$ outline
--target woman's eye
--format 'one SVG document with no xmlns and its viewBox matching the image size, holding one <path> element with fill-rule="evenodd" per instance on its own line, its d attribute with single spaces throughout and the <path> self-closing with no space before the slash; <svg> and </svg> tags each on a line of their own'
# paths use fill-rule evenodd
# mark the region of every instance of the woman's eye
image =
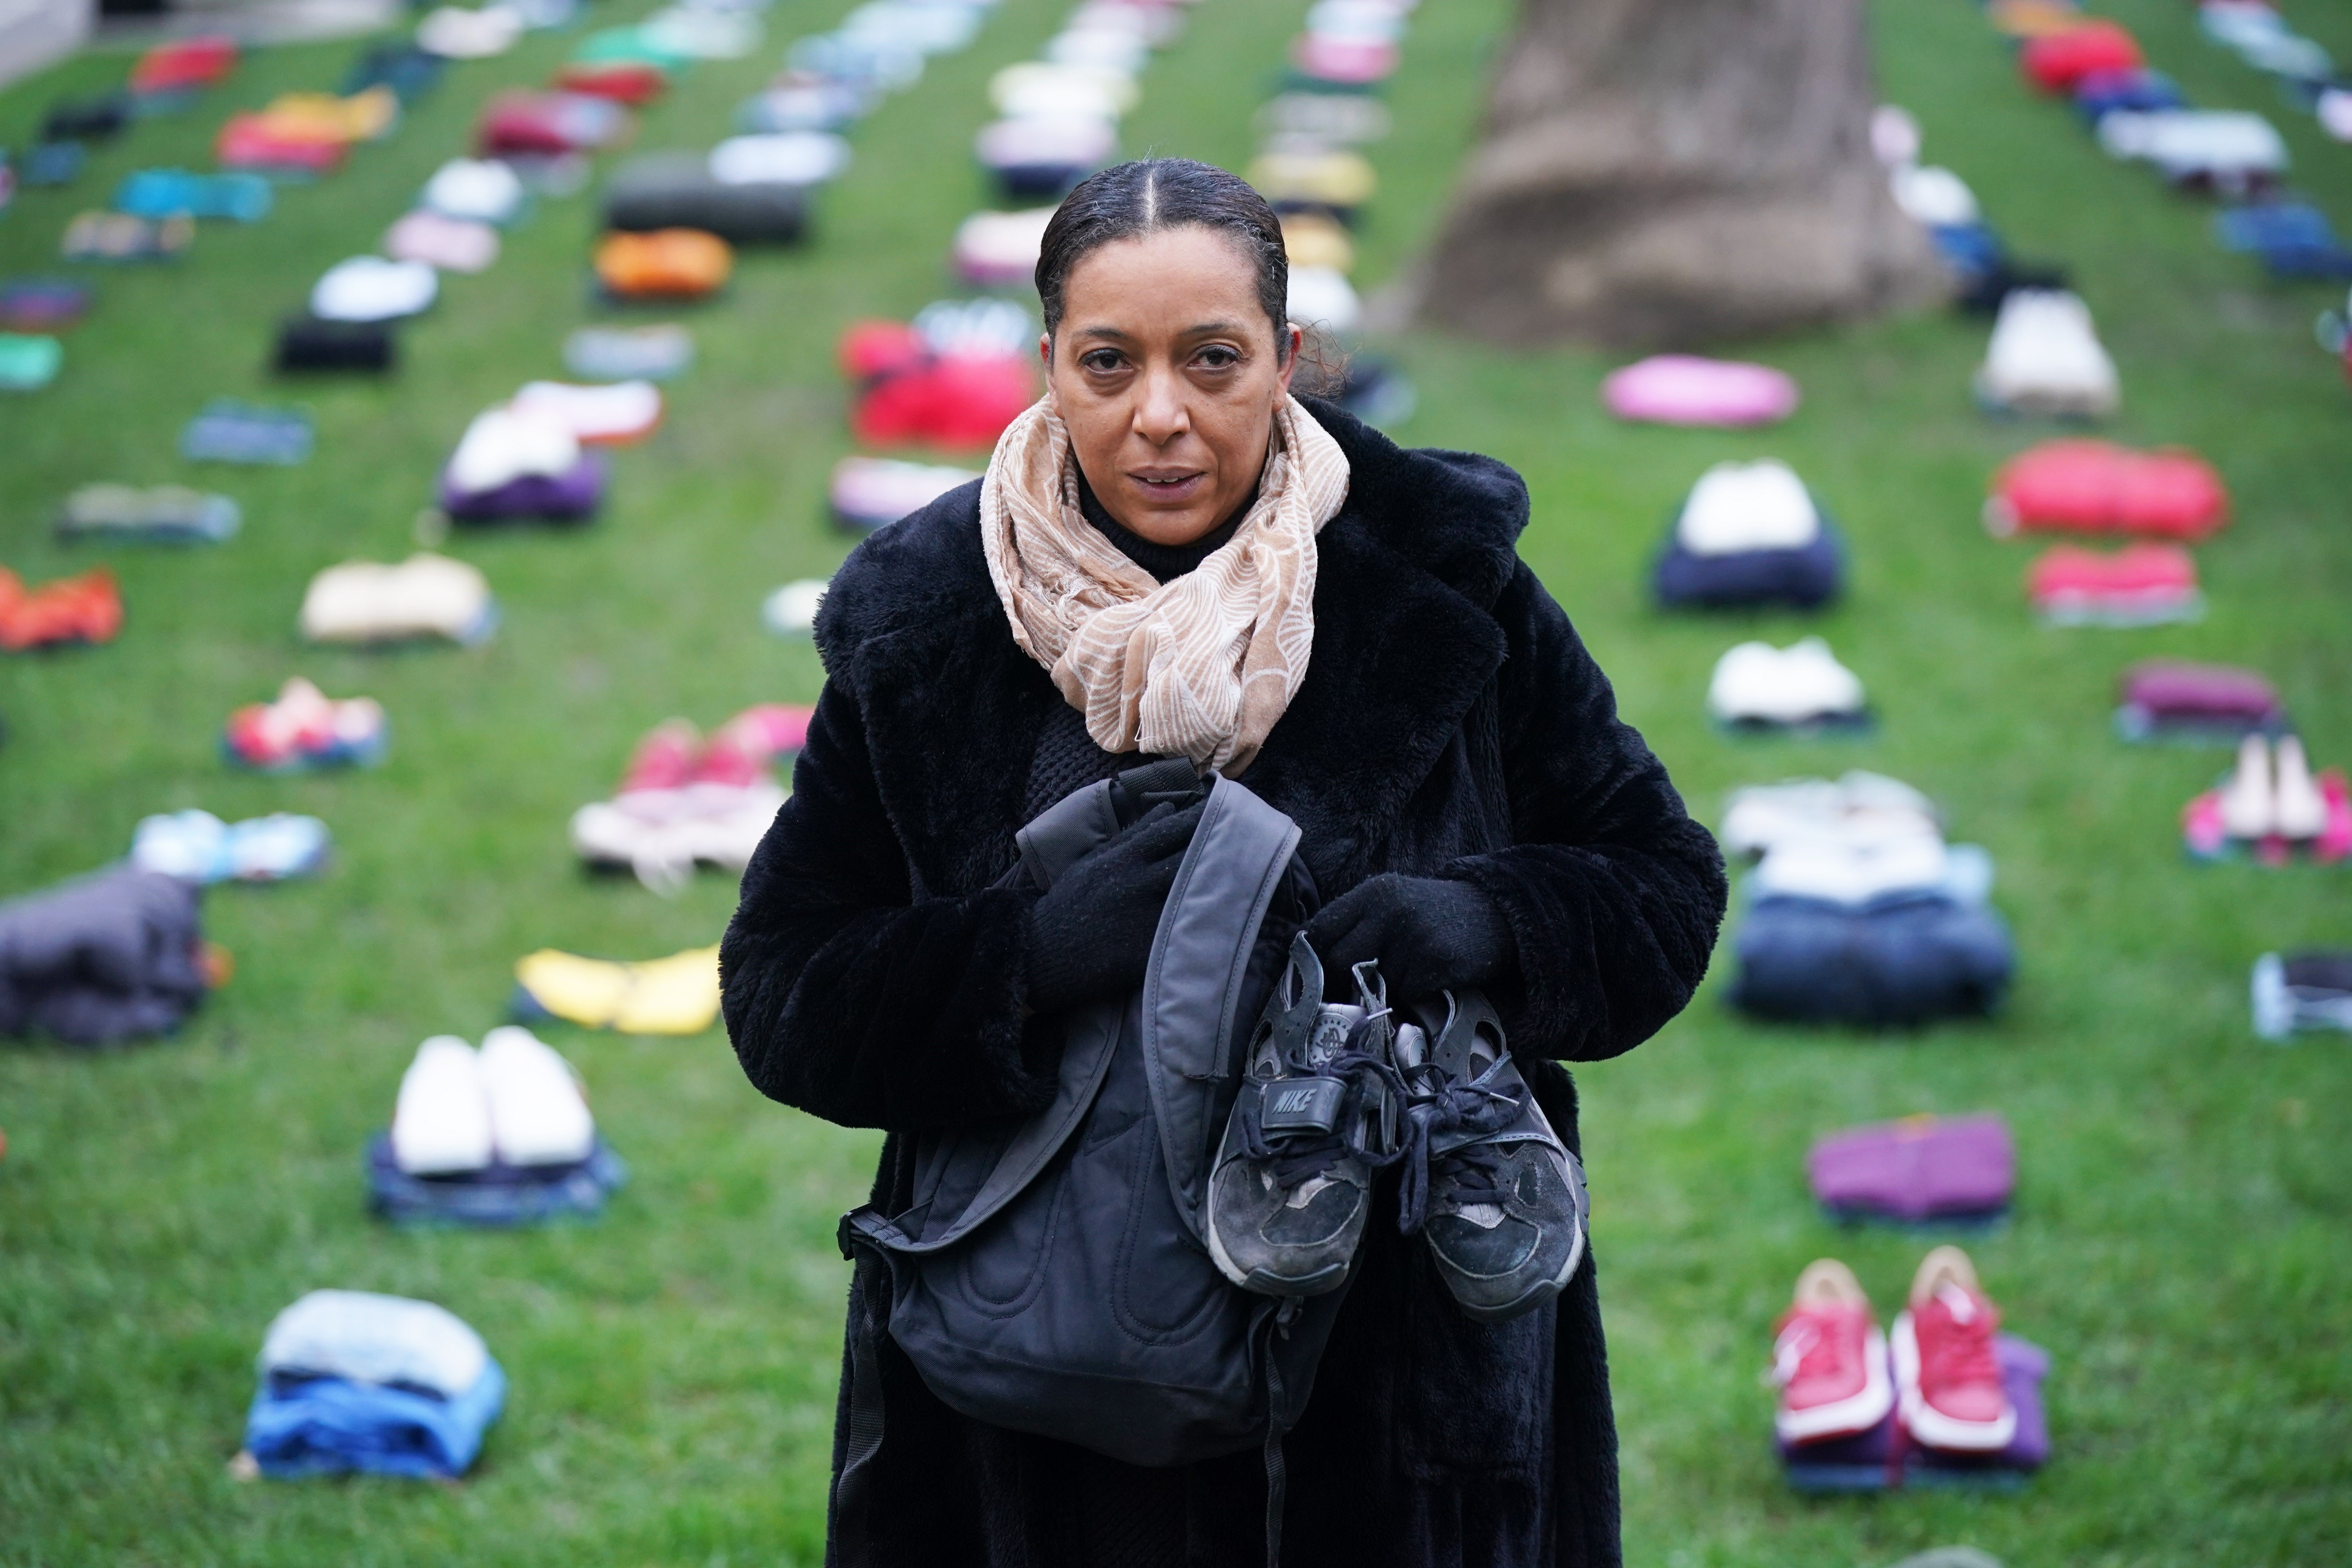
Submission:
<svg viewBox="0 0 2352 1568">
<path fill-rule="evenodd" d="M 1120 368 L 1120 358 L 1115 352 L 1108 350 L 1096 350 L 1083 356 L 1080 362 L 1083 367 L 1097 374 L 1110 374 Z"/>
<path fill-rule="evenodd" d="M 1208 369 L 1220 370 L 1232 367 L 1239 363 L 1239 355 L 1234 349 L 1223 345 L 1213 345 L 1202 350 L 1196 358 L 1196 363 Z"/>
</svg>

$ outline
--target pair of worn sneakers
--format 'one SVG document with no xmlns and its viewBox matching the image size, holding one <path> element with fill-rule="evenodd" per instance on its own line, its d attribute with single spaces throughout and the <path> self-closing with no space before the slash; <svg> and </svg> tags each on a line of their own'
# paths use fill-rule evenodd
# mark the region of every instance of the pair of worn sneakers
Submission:
<svg viewBox="0 0 2352 1568">
<path fill-rule="evenodd" d="M 1302 932 L 1248 1045 L 1242 1084 L 1211 1173 L 1203 1230 L 1218 1268 L 1242 1289 L 1276 1297 L 1313 1297 L 1343 1285 L 1370 1216 L 1375 1173 L 1400 1166 L 1399 1227 L 1424 1237 L 1439 1274 L 1467 1315 L 1487 1322 L 1518 1316 L 1559 1294 L 1584 1256 L 1588 1205 L 1581 1164 L 1551 1128 L 1510 1055 L 1495 1010 L 1477 991 L 1447 992 L 1392 1013 L 1375 963 L 1356 965 L 1354 1004 L 1325 1004 L 1322 963 Z"/>
</svg>

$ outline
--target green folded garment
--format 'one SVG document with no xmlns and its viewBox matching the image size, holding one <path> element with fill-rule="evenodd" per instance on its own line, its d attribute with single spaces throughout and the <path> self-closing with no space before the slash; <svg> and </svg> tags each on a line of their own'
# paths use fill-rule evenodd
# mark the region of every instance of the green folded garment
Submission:
<svg viewBox="0 0 2352 1568">
<path fill-rule="evenodd" d="M 62 344 L 54 337 L 0 333 L 0 389 L 27 391 L 44 387 L 56 377 L 62 363 Z"/>
</svg>

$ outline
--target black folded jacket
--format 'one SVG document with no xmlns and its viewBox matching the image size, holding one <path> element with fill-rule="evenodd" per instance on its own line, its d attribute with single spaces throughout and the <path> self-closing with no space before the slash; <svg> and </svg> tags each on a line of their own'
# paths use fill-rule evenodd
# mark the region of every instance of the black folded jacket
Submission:
<svg viewBox="0 0 2352 1568">
<path fill-rule="evenodd" d="M 206 991 L 200 960 L 199 891 L 193 884 L 121 865 L 35 895 L 0 903 L 0 1035 L 23 1035 L 39 1030 L 75 1045 L 96 1045 L 170 1031 L 195 1008 Z"/>
<path fill-rule="evenodd" d="M 281 325 L 276 343 L 275 368 L 281 373 L 352 372 L 382 374 L 393 369 L 396 362 L 395 340 L 388 323 L 329 321 L 304 315 L 289 319 Z"/>
<path fill-rule="evenodd" d="M 68 140 L 105 141 L 119 133 L 129 121 L 129 108 L 126 99 L 119 94 L 93 100 L 61 101 L 52 106 L 44 121 L 40 140 L 47 142 Z"/>
<path fill-rule="evenodd" d="M 734 245 L 784 245 L 797 242 L 804 236 L 807 217 L 805 187 L 774 183 L 728 184 L 710 176 L 705 153 L 656 153 L 632 160 L 616 171 L 606 184 L 604 204 L 604 222 L 612 229 L 644 233 L 670 227 L 705 230 Z"/>
</svg>

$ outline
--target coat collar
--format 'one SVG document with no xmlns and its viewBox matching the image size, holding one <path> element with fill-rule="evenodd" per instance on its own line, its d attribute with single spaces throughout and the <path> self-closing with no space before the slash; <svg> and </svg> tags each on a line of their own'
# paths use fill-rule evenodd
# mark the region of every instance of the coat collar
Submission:
<svg viewBox="0 0 2352 1568">
<path fill-rule="evenodd" d="M 1315 640 L 1306 679 L 1244 781 L 1300 823 L 1307 862 L 1328 889 L 1383 837 L 1501 665 L 1506 639 L 1489 609 L 1516 568 L 1515 542 L 1527 519 L 1527 495 L 1516 474 L 1496 461 L 1461 453 L 1402 450 L 1331 405 L 1309 398 L 1307 405 L 1349 457 L 1349 501 L 1319 535 Z M 817 640 L 830 675 L 857 690 L 886 807 L 913 858 L 919 893 L 961 891 L 985 883 L 1007 860 L 1038 732 L 1060 699 L 1045 674 L 1013 643 L 978 544 L 978 485 L 967 485 L 860 543 L 835 578 L 818 617 Z"/>
</svg>

